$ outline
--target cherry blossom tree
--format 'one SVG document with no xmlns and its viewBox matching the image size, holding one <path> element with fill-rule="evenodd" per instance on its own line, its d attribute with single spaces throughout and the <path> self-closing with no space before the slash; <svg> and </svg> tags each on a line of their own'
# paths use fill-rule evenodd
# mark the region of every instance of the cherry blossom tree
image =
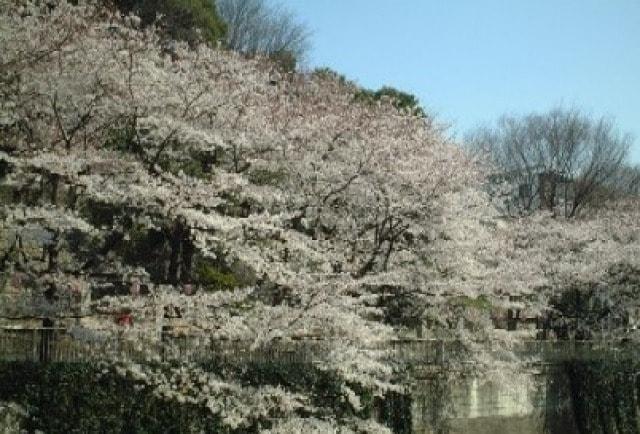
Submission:
<svg viewBox="0 0 640 434">
<path fill-rule="evenodd" d="M 141 30 L 136 16 L 123 17 L 84 1 L 75 6 L 62 0 L 51 8 L 29 1 L 3 3 L 2 36 L 1 76 L 3 81 L 1 128 L 8 133 L 1 158 L 17 172 L 39 171 L 82 193 L 79 201 L 98 201 L 116 213 L 99 222 L 84 211 L 82 232 L 110 233 L 97 254 L 104 267 L 124 270 L 124 295 L 106 297 L 90 307 L 96 315 L 77 336 L 95 335 L 97 341 L 110 343 L 114 360 L 125 345 L 140 356 L 156 362 L 168 312 L 206 342 L 228 339 L 246 342 L 255 350 L 306 337 L 320 338 L 326 347 L 317 353 L 316 368 L 341 380 L 340 392 L 354 415 L 363 408 L 359 394 L 364 390 L 379 396 L 391 390 L 400 391 L 381 343 L 396 336 L 392 327 L 379 321 L 381 314 L 370 288 L 413 274 L 417 251 L 426 243 L 426 233 L 437 198 L 476 179 L 475 167 L 443 134 L 433 119 L 406 114 L 384 99 L 373 105 L 354 102 L 357 87 L 335 80 L 305 74 L 281 74 L 269 61 L 258 58 L 249 60 L 230 52 L 175 42 L 168 54 L 152 26 Z M 141 234 L 160 233 L 168 241 L 156 255 L 167 255 L 161 272 L 142 262 L 129 263 L 112 249 L 115 244 L 137 246 L 130 220 Z M 207 383 L 189 381 L 183 392 L 166 395 L 178 402 L 208 398 L 213 410 L 220 406 Z M 160 391 L 175 389 L 153 364 L 124 364 L 125 373 L 138 368 L 153 378 L 148 384 Z M 227 292 L 204 294 L 204 277 L 194 264 L 216 270 L 205 276 L 225 276 Z M 79 211 L 72 207 L 54 207 L 53 226 Z M 302 408 L 304 399 L 287 393 L 291 416 Z M 138 276 L 151 280 L 149 294 L 143 296 Z M 241 426 L 253 411 L 229 421 L 230 426 Z M 126 327 L 114 320 L 124 312 L 130 312 Z M 18 219 L 30 219 L 37 209 L 31 208 Z M 259 393 L 249 408 L 262 405 Z M 149 269 L 140 275 L 134 267 Z M 50 272 L 66 273 L 58 266 Z"/>
<path fill-rule="evenodd" d="M 483 181 L 483 168 L 457 147 L 433 118 L 406 113 L 385 97 L 369 105 L 357 101 L 357 86 L 327 74 L 283 74 L 266 59 L 247 59 L 233 52 L 175 42 L 168 53 L 154 27 L 140 29 L 137 17 L 115 14 L 87 1 L 46 3 L 1 1 L 0 112 L 2 185 L 15 200 L 2 208 L 3 229 L 11 227 L 10 254 L 0 256 L 10 282 L 33 281 L 32 292 L 42 292 L 41 282 L 53 282 L 62 291 L 85 294 L 106 284 L 94 275 L 116 275 L 108 288 L 123 288 L 91 301 L 88 315 L 74 331 L 75 338 L 98 350 L 114 370 L 173 402 L 200 405 L 231 429 L 241 429 L 279 417 L 269 428 L 278 433 L 294 427 L 319 431 L 340 425 L 350 429 L 385 430 L 381 425 L 360 419 L 365 397 L 403 391 L 385 343 L 407 332 L 408 324 L 433 321 L 439 325 L 437 333 L 469 340 L 494 337 L 488 311 L 475 306 L 510 307 L 519 304 L 543 312 L 554 289 L 568 280 L 598 280 L 612 264 L 639 259 L 637 206 L 631 202 L 578 220 L 560 221 L 540 212 L 520 219 L 506 219 L 477 185 Z M 337 398 L 349 409 L 340 417 L 330 408 L 312 405 L 313 390 L 263 384 L 248 389 L 232 372 L 212 372 L 179 357 L 205 353 L 221 342 L 239 342 L 251 353 L 302 341 L 318 342 L 313 354 L 314 368 L 338 381 Z M 31 265 L 23 236 L 29 225 L 44 225 L 59 238 L 36 247 L 50 255 L 46 267 Z M 69 242 L 70 234 L 90 245 L 91 254 L 78 259 L 83 249 Z M 459 309 L 464 308 L 468 327 L 457 327 Z M 130 325 L 118 325 L 115 318 L 130 311 Z M 175 343 L 184 338 L 193 348 L 185 354 Z M 55 178 L 55 189 L 42 186 Z M 37 200 L 27 200 L 32 191 L 39 193 Z"/>
</svg>

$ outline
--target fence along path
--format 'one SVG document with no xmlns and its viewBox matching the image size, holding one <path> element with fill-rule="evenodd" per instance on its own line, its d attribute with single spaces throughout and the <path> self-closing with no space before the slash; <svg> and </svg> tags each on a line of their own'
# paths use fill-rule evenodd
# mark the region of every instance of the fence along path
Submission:
<svg viewBox="0 0 640 434">
<path fill-rule="evenodd" d="M 65 328 L 0 328 L 0 361 L 35 362 L 87 362 L 103 360 L 109 356 L 137 361 L 160 360 L 193 361 L 206 361 L 214 359 L 233 360 L 237 362 L 257 362 L 274 360 L 284 363 L 313 363 L 326 349 L 326 342 L 319 340 L 304 340 L 289 342 L 277 342 L 270 346 L 253 349 L 249 341 L 236 341 L 212 340 L 203 335 L 191 336 L 163 336 L 159 339 L 124 339 L 112 338 L 106 339 L 79 337 Z"/>
<path fill-rule="evenodd" d="M 293 364 L 300 363 L 311 364 L 325 359 L 332 345 L 330 341 L 315 339 L 304 339 L 289 341 L 274 341 L 270 345 L 257 348 L 252 348 L 252 342 L 244 341 L 213 340 L 204 335 L 178 336 L 167 335 L 155 340 L 143 339 L 86 339 L 64 328 L 0 328 L 0 361 L 33 362 L 89 362 L 103 360 L 108 356 L 138 361 L 158 360 L 171 361 L 207 361 L 215 359 L 230 361 L 237 363 L 274 361 Z M 571 359 L 587 360 L 604 356 L 616 358 L 640 357 L 640 345 L 636 342 L 610 339 L 605 341 L 558 341 L 528 340 L 520 342 L 513 351 L 523 360 L 528 360 L 533 364 L 552 364 Z M 440 366 L 472 359 L 464 343 L 456 340 L 408 339 L 383 342 L 377 349 L 385 350 L 386 358 L 413 366 Z M 498 358 L 505 353 L 500 342 L 492 343 L 485 343 L 485 350 Z"/>
</svg>

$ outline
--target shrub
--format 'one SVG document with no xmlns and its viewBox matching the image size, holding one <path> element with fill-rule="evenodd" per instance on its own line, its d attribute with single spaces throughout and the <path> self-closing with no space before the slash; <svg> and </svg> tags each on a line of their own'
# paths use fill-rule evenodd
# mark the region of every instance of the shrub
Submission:
<svg viewBox="0 0 640 434">
<path fill-rule="evenodd" d="M 191 43 L 196 43 L 201 39 L 210 43 L 215 43 L 226 36 L 226 24 L 219 18 L 214 2 L 207 0 L 113 0 L 114 5 L 124 13 L 134 13 L 140 17 L 142 26 L 146 26 L 155 22 L 158 15 L 162 15 L 161 26 L 171 39 L 181 40 Z"/>
<path fill-rule="evenodd" d="M 374 91 L 367 89 L 362 89 L 355 94 L 355 100 L 361 102 L 371 104 L 381 100 L 386 97 L 390 99 L 393 106 L 401 110 L 405 110 L 413 115 L 421 117 L 426 117 L 424 110 L 420 107 L 418 98 L 409 93 L 401 91 L 395 88 L 387 86 L 384 86 L 376 91 Z"/>
<path fill-rule="evenodd" d="M 195 281 L 200 284 L 207 290 L 213 291 L 226 290 L 231 290 L 238 287 L 239 283 L 236 277 L 233 273 L 224 270 L 220 267 L 199 260 L 195 267 Z"/>
<path fill-rule="evenodd" d="M 252 169 L 248 174 L 249 181 L 254 184 L 263 186 L 266 185 L 276 186 L 285 180 L 287 176 L 287 172 L 281 169 L 279 170 L 272 170 L 259 168 L 261 169 Z"/>
<path fill-rule="evenodd" d="M 475 298 L 466 296 L 461 296 L 453 297 L 449 302 L 450 305 L 455 306 L 460 306 L 466 308 L 470 308 L 479 310 L 484 311 L 489 311 L 493 308 L 491 302 L 486 295 L 482 294 Z"/>
</svg>

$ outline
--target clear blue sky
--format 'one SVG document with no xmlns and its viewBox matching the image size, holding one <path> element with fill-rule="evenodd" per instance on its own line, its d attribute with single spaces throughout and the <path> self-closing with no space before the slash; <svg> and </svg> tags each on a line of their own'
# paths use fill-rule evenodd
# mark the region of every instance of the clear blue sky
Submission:
<svg viewBox="0 0 640 434">
<path fill-rule="evenodd" d="M 620 130 L 634 134 L 633 161 L 640 164 L 640 0 L 282 0 L 312 31 L 313 46 L 307 63 L 310 67 L 328 66 L 367 87 L 376 88 L 386 84 L 414 93 L 425 107 L 452 125 L 452 132 L 459 135 L 480 124 L 491 122 L 504 113 L 519 114 L 546 110 L 556 105 L 577 106 L 596 116 L 605 115 L 614 117 Z"/>
</svg>

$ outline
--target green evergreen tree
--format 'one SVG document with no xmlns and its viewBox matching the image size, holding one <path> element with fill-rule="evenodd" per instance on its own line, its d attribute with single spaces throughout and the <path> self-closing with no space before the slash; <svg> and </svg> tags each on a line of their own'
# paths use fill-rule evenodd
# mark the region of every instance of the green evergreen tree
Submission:
<svg viewBox="0 0 640 434">
<path fill-rule="evenodd" d="M 207 0 L 113 0 L 113 5 L 123 13 L 133 13 L 140 17 L 142 25 L 146 26 L 156 22 L 158 16 L 162 15 L 159 24 L 171 39 L 186 41 L 192 44 L 202 40 L 215 44 L 226 37 L 226 26 L 219 16 L 214 2 Z"/>
</svg>

